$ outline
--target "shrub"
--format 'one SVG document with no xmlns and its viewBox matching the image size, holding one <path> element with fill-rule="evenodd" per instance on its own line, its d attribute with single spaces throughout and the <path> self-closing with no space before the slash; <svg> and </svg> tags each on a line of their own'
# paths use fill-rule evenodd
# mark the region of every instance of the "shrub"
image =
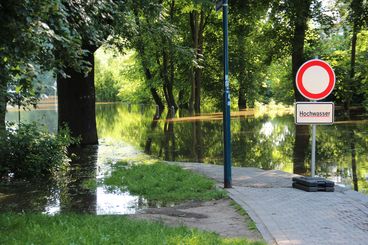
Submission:
<svg viewBox="0 0 368 245">
<path fill-rule="evenodd" d="M 78 141 L 71 137 L 68 129 L 66 128 L 59 130 L 58 134 L 50 134 L 45 127 L 41 127 L 35 123 L 30 124 L 21 124 L 17 128 L 12 125 L 8 125 L 7 130 L 0 134 L 0 176 L 2 177 L 12 175 L 14 178 L 29 179 L 49 177 L 64 164 L 68 162 L 67 151 L 67 147 L 72 144 Z"/>
</svg>

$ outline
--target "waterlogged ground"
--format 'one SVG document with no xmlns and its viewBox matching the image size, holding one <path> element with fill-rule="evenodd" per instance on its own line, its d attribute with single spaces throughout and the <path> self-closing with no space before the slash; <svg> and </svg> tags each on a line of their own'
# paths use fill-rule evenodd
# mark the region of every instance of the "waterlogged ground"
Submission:
<svg viewBox="0 0 368 245">
<path fill-rule="evenodd" d="M 101 182 L 100 180 L 109 174 L 112 165 L 117 161 L 123 159 L 133 159 L 142 153 L 128 145 L 111 140 L 101 140 L 99 146 L 86 147 L 73 150 L 74 156 L 68 170 L 55 180 L 51 182 L 34 183 L 20 182 L 14 183 L 12 182 L 0 184 L 0 211 L 14 211 L 18 212 L 27 211 L 36 211 L 51 214 L 74 212 L 90 213 L 99 215 L 108 214 L 132 214 L 141 209 L 156 205 L 147 202 L 144 198 L 132 195 L 128 192 L 124 192 L 116 190 L 112 192 L 108 190 L 107 186 L 99 185 L 95 188 L 90 188 L 85 184 L 89 182 Z"/>
<path fill-rule="evenodd" d="M 86 213 L 100 215 L 129 215 L 132 219 L 158 221 L 170 226 L 179 227 L 183 225 L 207 231 L 214 232 L 224 237 L 246 237 L 252 240 L 261 240 L 261 236 L 248 216 L 237 212 L 230 200 L 226 198 L 214 201 L 192 201 L 174 204 L 167 203 L 163 208 L 159 202 L 149 201 L 140 196 L 133 195 L 127 191 L 121 191 L 116 188 L 112 189 L 102 183 L 105 177 L 109 177 L 117 160 L 133 161 L 150 159 L 150 157 L 128 145 L 112 140 L 101 140 L 99 146 L 76 149 L 72 152 L 76 155 L 68 171 L 61 176 L 57 181 L 45 183 L 31 184 L 25 182 L 0 184 L 0 212 L 39 212 L 50 215 L 74 213 Z"/>
<path fill-rule="evenodd" d="M 96 117 L 99 137 L 113 139 L 118 142 L 125 142 L 154 157 L 165 160 L 174 161 L 202 162 L 222 165 L 223 159 L 222 113 L 208 109 L 200 115 L 190 115 L 184 111 L 178 111 L 173 118 L 171 112 L 164 112 L 158 117 L 155 112 L 155 108 L 140 105 L 110 104 L 96 104 Z M 231 131 L 232 139 L 232 162 L 234 166 L 255 167 L 267 170 L 274 169 L 304 175 L 310 175 L 310 127 L 295 126 L 293 115 L 293 109 L 271 106 L 253 110 L 239 111 L 232 111 Z M 364 193 L 368 193 L 368 116 L 360 113 L 348 119 L 341 110 L 336 110 L 335 121 L 334 125 L 317 126 L 317 156 L 316 169 L 317 175 L 329 178 L 338 184 Z M 51 101 L 40 106 L 40 110 L 21 112 L 21 121 L 40 121 L 46 124 L 52 132 L 56 130 L 57 118 L 56 105 Z M 18 121 L 18 112 L 12 111 L 7 114 L 7 120 Z"/>
</svg>

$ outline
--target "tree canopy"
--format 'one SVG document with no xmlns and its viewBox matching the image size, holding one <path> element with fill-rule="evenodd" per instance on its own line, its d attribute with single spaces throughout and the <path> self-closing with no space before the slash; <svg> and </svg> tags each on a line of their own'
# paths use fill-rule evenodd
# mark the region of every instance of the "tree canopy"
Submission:
<svg viewBox="0 0 368 245">
<path fill-rule="evenodd" d="M 113 49 L 120 55 L 129 54 L 135 66 L 120 66 L 130 70 L 122 75 L 104 75 L 97 70 L 97 95 L 102 88 L 107 99 L 135 102 L 152 102 L 159 106 L 161 112 L 166 105 L 170 109 L 185 108 L 197 113 L 208 106 L 220 107 L 222 100 L 222 15 L 214 10 L 214 0 L 169 0 L 139 1 L 91 0 L 85 1 L 69 0 L 33 1 L 23 0 L 17 1 L 3 0 L 0 4 L 0 68 L 0 117 L 3 127 L 7 102 L 19 103 L 20 99 L 25 104 L 33 103 L 38 95 L 33 82 L 39 78 L 38 74 L 51 71 L 63 80 L 70 78 L 71 70 L 85 76 L 93 72 L 93 53 L 101 46 Z M 288 104 L 302 99 L 294 85 L 295 73 L 302 63 L 309 59 L 318 57 L 331 63 L 337 75 L 337 85 L 331 98 L 348 108 L 355 104 L 368 106 L 368 70 L 366 65 L 368 32 L 367 25 L 368 7 L 367 0 L 332 0 L 328 1 L 314 0 L 233 0 L 229 2 L 230 68 L 230 79 L 233 104 L 242 109 L 254 106 L 255 102 L 267 103 L 271 100 Z M 127 80 L 139 77 L 137 97 L 122 98 L 124 88 L 120 79 Z M 89 93 L 94 94 L 94 88 Z"/>
</svg>

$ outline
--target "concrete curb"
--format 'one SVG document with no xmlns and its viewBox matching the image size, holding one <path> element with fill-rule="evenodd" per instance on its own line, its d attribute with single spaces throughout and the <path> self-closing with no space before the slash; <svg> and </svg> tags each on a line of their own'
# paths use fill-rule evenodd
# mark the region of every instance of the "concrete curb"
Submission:
<svg viewBox="0 0 368 245">
<path fill-rule="evenodd" d="M 256 223 L 256 226 L 258 230 L 261 234 L 263 238 L 267 243 L 268 244 L 273 245 L 277 245 L 276 241 L 260 218 L 254 211 L 250 206 L 237 197 L 237 193 L 239 195 L 234 186 L 232 189 L 226 189 L 229 194 L 230 194 L 230 198 L 233 200 L 243 208 L 254 222 Z"/>
</svg>

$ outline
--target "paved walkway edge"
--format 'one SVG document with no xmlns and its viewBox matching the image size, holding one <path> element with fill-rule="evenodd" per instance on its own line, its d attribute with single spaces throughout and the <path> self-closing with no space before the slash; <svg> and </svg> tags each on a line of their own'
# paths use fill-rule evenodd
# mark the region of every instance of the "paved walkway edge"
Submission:
<svg viewBox="0 0 368 245">
<path fill-rule="evenodd" d="M 276 241 L 273 237 L 270 232 L 262 221 L 259 217 L 249 205 L 241 200 L 242 199 L 236 197 L 239 197 L 240 193 L 236 190 L 236 187 L 234 187 L 230 189 L 224 189 L 230 194 L 230 198 L 236 202 L 238 204 L 247 212 L 250 217 L 255 223 L 258 230 L 260 232 L 267 244 L 276 245 Z"/>
</svg>

